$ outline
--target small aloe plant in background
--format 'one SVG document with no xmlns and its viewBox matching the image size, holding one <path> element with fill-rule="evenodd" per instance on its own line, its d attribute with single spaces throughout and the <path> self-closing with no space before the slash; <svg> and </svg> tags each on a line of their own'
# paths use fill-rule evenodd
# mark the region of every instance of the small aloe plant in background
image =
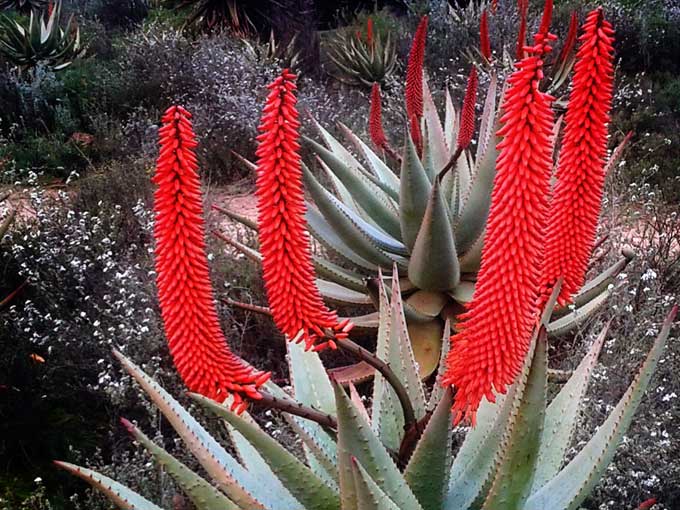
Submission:
<svg viewBox="0 0 680 510">
<path fill-rule="evenodd" d="M 533 46 L 521 46 L 521 57 L 507 83 L 501 108 L 488 135 L 501 138 L 493 156 L 480 231 L 472 245 L 482 239 L 479 265 L 464 315 L 445 317 L 439 335 L 435 385 L 424 384 L 413 335 L 413 295 L 430 304 L 435 291 L 451 296 L 462 280 L 451 213 L 452 203 L 441 195 L 448 177 L 455 187 L 475 128 L 472 116 L 477 76 L 472 70 L 457 135 L 449 140 L 441 169 L 429 162 L 427 107 L 429 99 L 421 78 L 426 18 L 419 27 L 407 77 L 407 112 L 409 125 L 396 203 L 411 207 L 396 220 L 402 235 L 412 226 L 410 250 L 402 254 L 357 241 L 363 252 L 384 255 L 373 262 L 369 293 L 376 306 L 377 351 L 373 354 L 350 339 L 358 320 L 341 317 L 323 301 L 326 296 L 315 274 L 323 266 L 341 274 L 342 268 L 314 257 L 307 228 L 314 232 L 313 207 L 304 201 L 303 175 L 322 215 L 334 210 L 342 220 L 325 233 L 336 241 L 349 233 L 358 241 L 355 218 L 336 196 L 324 191 L 301 162 L 295 76 L 286 69 L 271 83 L 261 119 L 256 168 L 257 180 L 259 251 L 241 245 L 239 249 L 261 263 L 271 317 L 286 338 L 293 392 L 287 392 L 231 351 L 217 319 L 207 265 L 200 185 L 190 113 L 178 106 L 170 107 L 164 116 L 156 176 L 155 216 L 156 262 L 160 303 L 171 355 L 194 400 L 225 420 L 237 457 L 227 451 L 165 391 L 118 351 L 114 354 L 169 421 L 210 477 L 202 478 L 151 441 L 128 420 L 122 423 L 184 490 L 198 510 L 260 509 L 279 510 L 576 510 L 600 478 L 627 429 L 664 348 L 677 308 L 669 313 L 641 369 L 607 419 L 573 458 L 566 460 L 589 380 L 607 333 L 606 326 L 591 345 L 588 353 L 553 399 L 548 400 L 548 335 L 561 320 L 573 322 L 563 307 L 579 299 L 591 306 L 626 263 L 626 258 L 582 289 L 606 173 L 606 126 L 611 98 L 611 28 L 598 8 L 589 14 L 583 27 L 554 189 L 550 193 L 554 128 L 551 95 L 540 90 L 543 62 L 555 37 L 549 31 L 552 3 L 548 1 Z M 358 169 L 344 171 L 338 161 L 350 154 L 328 136 L 329 149 L 313 148 L 328 167 L 337 166 L 338 190 L 384 191 L 387 197 L 389 168 L 375 164 L 372 174 Z M 318 352 L 340 348 L 374 371 L 370 404 L 366 408 L 353 383 L 325 370 Z M 156 505 L 104 475 L 60 461 L 56 464 L 88 481 L 124 510 L 159 510 Z M 245 411 L 250 404 L 281 410 L 302 443 L 304 458 L 297 456 L 264 432 Z M 460 421 L 473 425 L 454 458 L 451 431 Z M 434 267 L 444 287 L 437 287 L 436 275 L 420 279 Z M 405 284 L 421 288 L 406 298 Z"/>
</svg>

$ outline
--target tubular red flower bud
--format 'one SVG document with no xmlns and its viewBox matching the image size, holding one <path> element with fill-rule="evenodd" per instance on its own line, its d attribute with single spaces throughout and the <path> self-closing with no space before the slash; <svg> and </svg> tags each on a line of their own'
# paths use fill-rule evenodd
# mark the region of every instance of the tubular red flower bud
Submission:
<svg viewBox="0 0 680 510">
<path fill-rule="evenodd" d="M 383 129 L 382 120 L 381 93 L 380 86 L 378 83 L 374 83 L 372 87 L 370 108 L 369 115 L 369 125 L 368 127 L 369 135 L 372 141 L 377 148 L 383 150 L 389 144 Z"/>
<path fill-rule="evenodd" d="M 604 186 L 609 114 L 611 108 L 613 85 L 613 28 L 603 17 L 602 8 L 589 13 L 583 26 L 565 122 L 564 136 L 557 171 L 557 181 L 553 194 L 547 231 L 546 256 L 542 281 L 544 288 L 552 286 L 560 277 L 564 277 L 558 302 L 566 305 L 583 284 L 588 264 L 593 248 Z"/>
<path fill-rule="evenodd" d="M 577 37 L 578 25 L 578 16 L 576 11 L 572 12 L 568 33 L 563 46 L 556 61 L 557 63 L 561 64 L 565 62 L 575 45 Z"/>
<path fill-rule="evenodd" d="M 459 150 L 465 150 L 469 145 L 473 137 L 475 128 L 475 108 L 478 83 L 477 69 L 473 65 L 468 78 L 467 87 L 461 112 L 459 133 L 458 133 L 457 146 Z"/>
<path fill-rule="evenodd" d="M 483 56 L 487 61 L 491 61 L 492 56 L 490 42 L 489 38 L 488 21 L 488 14 L 486 8 L 481 16 L 480 25 L 480 51 Z"/>
<path fill-rule="evenodd" d="M 158 185 L 154 198 L 155 223 L 154 236 L 156 240 L 155 261 L 159 299 L 163 322 L 173 360 L 180 375 L 190 390 L 222 402 L 231 393 L 234 397 L 233 409 L 241 411 L 246 407 L 243 398 L 262 398 L 256 389 L 269 379 L 270 374 L 258 371 L 231 352 L 219 324 L 211 286 L 205 250 L 203 210 L 195 150 L 196 144 L 189 113 L 180 106 L 172 106 L 163 114 L 160 132 L 160 153 L 153 181 Z"/>
<path fill-rule="evenodd" d="M 297 342 L 304 341 L 307 349 L 320 345 L 333 348 L 334 342 L 326 342 L 326 330 L 332 330 L 334 338 L 347 338 L 346 323 L 339 323 L 336 313 L 325 306 L 315 282 L 315 275 L 305 217 L 306 209 L 304 198 L 299 150 L 299 122 L 296 108 L 295 83 L 296 76 L 287 69 L 268 86 L 270 91 L 265 104 L 259 128 L 256 193 L 258 200 L 258 227 L 265 287 L 273 318 L 277 326 L 289 339 Z"/>
<path fill-rule="evenodd" d="M 543 56 L 547 41 L 554 39 L 554 35 L 541 33 L 535 36 L 535 46 L 526 48 L 528 56 L 518 63 L 508 81 L 509 87 L 503 100 L 499 149 L 491 203 L 480 268 L 474 296 L 457 327 L 458 331 L 452 338 L 443 385 L 454 385 L 457 389 L 453 410 L 456 422 L 465 419 L 473 422 L 482 397 L 494 402 L 494 391 L 504 393 L 508 385 L 512 384 L 522 367 L 537 316 L 537 298 L 552 165 L 552 147 L 553 113 L 551 109 L 553 97 L 539 90 L 539 83 L 543 76 Z"/>
<path fill-rule="evenodd" d="M 423 115 L 423 71 L 424 57 L 428 20 L 428 16 L 423 16 L 418 26 L 414 36 L 408 60 L 407 68 L 405 97 L 407 118 L 410 121 L 413 140 L 418 145 L 417 140 L 421 140 L 420 125 L 420 120 Z"/>
<path fill-rule="evenodd" d="M 371 17 L 369 16 L 367 20 L 366 42 L 369 47 L 372 47 L 373 43 L 373 21 Z"/>
</svg>

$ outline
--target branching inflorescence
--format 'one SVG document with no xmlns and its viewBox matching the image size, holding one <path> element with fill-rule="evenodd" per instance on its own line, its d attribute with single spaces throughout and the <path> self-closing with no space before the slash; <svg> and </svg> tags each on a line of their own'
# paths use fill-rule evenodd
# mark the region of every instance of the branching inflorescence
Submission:
<svg viewBox="0 0 680 510">
<path fill-rule="evenodd" d="M 154 181 L 158 186 L 154 198 L 156 251 L 155 255 L 159 298 L 163 321 L 172 357 L 179 373 L 190 390 L 220 401 L 224 400 L 230 393 L 234 397 L 233 408 L 240 412 L 245 408 L 244 396 L 255 400 L 262 397 L 256 389 L 269 379 L 270 373 L 256 370 L 232 352 L 220 327 L 214 302 L 205 250 L 203 210 L 195 149 L 196 143 L 188 111 L 178 106 L 171 106 L 164 114 L 160 131 L 160 151 Z"/>
<path fill-rule="evenodd" d="M 270 91 L 265 104 L 259 128 L 257 172 L 258 225 L 265 289 L 276 326 L 292 341 L 304 341 L 307 348 L 321 349 L 325 347 L 336 348 L 332 338 L 345 338 L 352 325 L 347 321 L 339 322 L 336 313 L 325 306 L 315 282 L 315 275 L 305 217 L 306 208 L 303 195 L 301 165 L 299 153 L 299 124 L 295 92 L 295 75 L 286 70 L 269 85 Z"/>
<path fill-rule="evenodd" d="M 548 224 L 544 267 L 543 272 L 544 296 L 559 278 L 564 278 L 559 299 L 559 304 L 567 304 L 583 285 L 588 264 L 594 244 L 605 178 L 605 159 L 607 151 L 607 129 L 612 98 L 613 82 L 613 30 L 609 22 L 603 19 L 602 8 L 590 12 L 583 26 L 565 122 L 565 128 L 557 171 L 557 182 L 554 190 Z"/>
<path fill-rule="evenodd" d="M 498 133 L 502 140 L 498 146 L 500 153 L 496 163 L 496 172 L 480 270 L 473 299 L 458 325 L 458 333 L 453 336 L 444 383 L 457 387 L 454 409 L 457 421 L 464 419 L 474 422 L 476 411 L 482 398 L 495 402 L 494 391 L 503 392 L 517 377 L 529 347 L 530 337 L 535 324 L 544 232 L 547 214 L 551 169 L 553 115 L 551 104 L 554 98 L 538 88 L 543 75 L 543 55 L 550 50 L 550 43 L 555 37 L 548 32 L 552 5 L 548 2 L 539 33 L 535 37 L 535 46 L 522 48 L 528 55 L 517 64 L 517 69 L 508 79 L 509 87 L 503 101 L 502 127 Z"/>
</svg>

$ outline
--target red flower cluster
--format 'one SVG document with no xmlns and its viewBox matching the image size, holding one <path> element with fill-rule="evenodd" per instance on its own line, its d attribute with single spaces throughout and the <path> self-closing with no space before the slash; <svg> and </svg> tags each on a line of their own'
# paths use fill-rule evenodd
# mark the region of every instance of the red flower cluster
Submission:
<svg viewBox="0 0 680 510">
<path fill-rule="evenodd" d="M 474 134 L 475 124 L 475 108 L 478 83 L 478 77 L 476 67 L 473 65 L 468 78 L 466 93 L 464 99 L 463 106 L 461 111 L 460 124 L 457 141 L 458 150 L 463 150 L 467 148 L 471 142 Z"/>
<path fill-rule="evenodd" d="M 373 21 L 371 17 L 369 16 L 367 21 L 367 25 L 366 40 L 368 46 L 372 48 L 373 44 L 374 33 L 373 30 Z"/>
<path fill-rule="evenodd" d="M 535 36 L 535 46 L 522 49 L 529 55 L 517 63 L 517 68 L 508 79 L 509 86 L 503 101 L 502 127 L 498 133 L 501 137 L 491 204 L 480 268 L 474 297 L 458 325 L 458 333 L 452 336 L 444 383 L 458 388 L 453 408 L 456 422 L 462 419 L 473 421 L 482 397 L 494 402 L 494 391 L 503 392 L 516 379 L 526 355 L 537 314 L 537 298 L 552 165 L 552 145 L 553 113 L 551 107 L 553 97 L 539 90 L 539 84 L 543 76 L 543 54 L 550 49 L 549 42 L 556 37 L 548 33 L 544 15 L 543 30 Z"/>
<path fill-rule="evenodd" d="M 270 307 L 276 325 L 288 338 L 297 342 L 304 341 L 307 348 L 321 349 L 325 347 L 336 348 L 335 342 L 329 337 L 345 338 L 353 325 L 347 320 L 339 322 L 336 313 L 326 307 L 316 286 L 310 246 L 305 217 L 306 208 L 304 198 L 299 150 L 299 122 L 296 108 L 295 75 L 285 70 L 268 87 L 270 91 L 265 104 L 259 128 L 256 193 L 258 200 L 258 228 L 265 286 Z"/>
<path fill-rule="evenodd" d="M 528 0 L 518 0 L 518 7 L 520 18 L 520 25 L 518 33 L 516 49 L 516 59 L 520 60 L 524 58 L 524 50 L 526 42 L 527 19 L 529 3 Z"/>
<path fill-rule="evenodd" d="M 405 98 L 407 118 L 410 126 L 411 135 L 419 153 L 422 149 L 422 141 L 420 127 L 420 121 L 423 115 L 423 69 L 427 30 L 428 20 L 428 16 L 423 16 L 418 26 L 414 36 L 408 60 L 407 68 Z"/>
<path fill-rule="evenodd" d="M 492 56 L 489 36 L 488 21 L 488 14 L 486 8 L 481 16 L 480 25 L 480 51 L 482 55 L 487 61 L 491 61 Z"/>
<path fill-rule="evenodd" d="M 556 61 L 559 63 L 563 63 L 568 57 L 574 47 L 576 43 L 578 28 L 578 14 L 574 11 L 571 16 L 569 28 L 568 33 L 563 46 Z"/>
<path fill-rule="evenodd" d="M 196 143 L 190 120 L 191 115 L 182 107 L 172 106 L 164 114 L 160 131 L 160 153 L 153 181 L 158 185 L 154 199 L 155 222 L 154 233 L 156 241 L 155 260 L 159 298 L 163 322 L 173 360 L 183 380 L 190 390 L 220 401 L 233 393 L 234 401 L 232 408 L 240 412 L 247 406 L 242 397 L 254 399 L 262 398 L 256 389 L 269 379 L 270 374 L 256 370 L 231 352 L 220 327 L 213 298 L 205 250 L 203 208 L 195 151 Z"/>
<path fill-rule="evenodd" d="M 374 83 L 372 87 L 368 129 L 369 135 L 373 143 L 378 149 L 383 150 L 387 147 L 388 143 L 387 138 L 384 132 L 382 120 L 381 92 L 379 83 Z"/>
<path fill-rule="evenodd" d="M 542 281 L 545 289 L 551 288 L 560 277 L 565 277 L 558 301 L 565 305 L 583 285 L 588 263 L 593 249 L 605 178 L 605 159 L 607 151 L 607 128 L 612 99 L 613 81 L 613 28 L 603 17 L 602 9 L 598 8 L 589 13 L 583 26 L 565 122 L 566 123 L 557 172 L 557 181 L 553 194 L 548 225 Z"/>
</svg>

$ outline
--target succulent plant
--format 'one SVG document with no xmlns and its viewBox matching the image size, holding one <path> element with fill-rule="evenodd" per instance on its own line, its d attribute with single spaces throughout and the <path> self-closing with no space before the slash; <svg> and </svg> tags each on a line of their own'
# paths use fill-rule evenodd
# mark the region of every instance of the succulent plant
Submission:
<svg viewBox="0 0 680 510">
<path fill-rule="evenodd" d="M 83 51 L 81 47 L 79 29 L 72 15 L 63 28 L 60 24 L 61 2 L 56 2 L 48 15 L 31 12 L 27 21 L 15 21 L 3 15 L 0 19 L 0 53 L 17 66 L 25 68 L 31 68 L 41 64 L 47 65 L 54 70 L 63 69 L 71 64 L 74 59 L 82 55 Z"/>
<path fill-rule="evenodd" d="M 574 372 L 552 400 L 548 402 L 546 314 L 533 333 L 530 349 L 518 379 L 506 393 L 495 395 L 495 403 L 484 402 L 479 409 L 476 427 L 469 430 L 454 457 L 452 443 L 451 390 L 435 385 L 430 391 L 422 384 L 412 352 L 398 283 L 389 288 L 379 281 L 380 314 L 377 353 L 389 363 L 406 392 L 418 423 L 405 427 L 404 414 L 394 390 L 380 374 L 375 377 L 368 409 L 352 385 L 348 393 L 339 382 L 329 377 L 318 354 L 292 342 L 287 343 L 292 392 L 288 392 L 269 381 L 263 388 L 263 401 L 284 411 L 285 419 L 302 444 L 303 455 L 294 453 L 267 434 L 249 414 L 240 415 L 202 395 L 190 394 L 193 400 L 225 422 L 233 450 L 221 445 L 175 399 L 119 351 L 115 356 L 167 419 L 208 476 L 208 480 L 181 463 L 127 420 L 120 420 L 133 437 L 176 482 L 198 510 L 262 509 L 271 510 L 333 509 L 444 510 L 492 509 L 513 510 L 576 510 L 600 479 L 627 429 L 663 351 L 676 310 L 670 313 L 643 365 L 621 399 L 590 439 L 567 461 L 588 385 L 608 328 L 601 331 Z M 154 503 L 102 474 L 65 462 L 55 464 L 86 480 L 122 509 L 160 510 Z M 547 304 L 547 310 L 557 298 L 558 287 Z M 440 376 L 445 368 L 445 355 L 441 355 Z"/>
<path fill-rule="evenodd" d="M 0 10 L 15 10 L 22 13 L 34 12 L 38 12 L 45 8 L 48 4 L 48 0 L 0 0 Z"/>
<path fill-rule="evenodd" d="M 375 30 L 371 16 L 367 19 L 366 32 L 347 30 L 341 30 L 326 43 L 328 57 L 333 63 L 333 69 L 328 71 L 339 80 L 350 84 L 370 87 L 375 83 L 379 83 L 384 86 L 389 86 L 393 80 L 398 64 L 395 45 L 389 31 Z"/>
<path fill-rule="evenodd" d="M 297 33 L 285 44 L 277 40 L 274 32 L 272 29 L 268 40 L 262 44 L 244 39 L 243 42 L 248 50 L 254 57 L 260 61 L 269 62 L 276 62 L 280 63 L 282 67 L 298 72 L 303 65 L 303 59 L 301 50 L 297 49 L 298 35 Z"/>
<path fill-rule="evenodd" d="M 183 28 L 190 30 L 208 32 L 227 29 L 238 37 L 247 38 L 253 36 L 256 32 L 255 28 L 243 3 L 236 0 L 169 0 L 168 4 L 173 5 L 178 9 L 188 9 L 188 14 Z"/>
</svg>

